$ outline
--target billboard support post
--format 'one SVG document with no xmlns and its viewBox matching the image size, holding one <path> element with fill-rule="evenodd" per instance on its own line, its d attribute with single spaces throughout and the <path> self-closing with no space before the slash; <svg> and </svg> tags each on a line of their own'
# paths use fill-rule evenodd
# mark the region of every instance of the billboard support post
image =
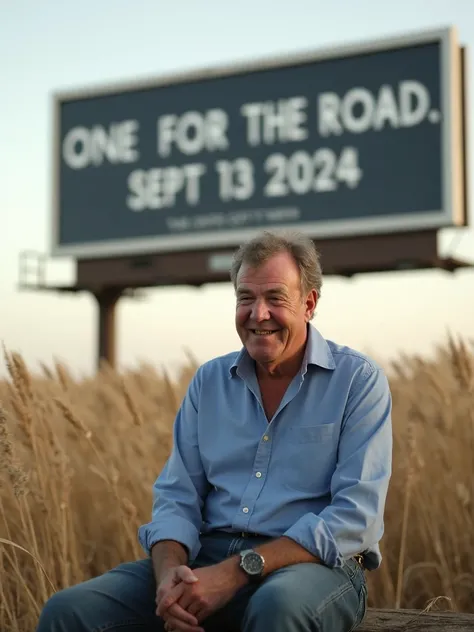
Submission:
<svg viewBox="0 0 474 632">
<path fill-rule="evenodd" d="M 113 368 L 116 364 L 116 310 L 119 299 L 123 293 L 120 289 L 113 287 L 108 287 L 95 294 L 98 307 L 98 346 L 97 369 L 99 370 L 102 362 L 105 361 Z"/>
</svg>

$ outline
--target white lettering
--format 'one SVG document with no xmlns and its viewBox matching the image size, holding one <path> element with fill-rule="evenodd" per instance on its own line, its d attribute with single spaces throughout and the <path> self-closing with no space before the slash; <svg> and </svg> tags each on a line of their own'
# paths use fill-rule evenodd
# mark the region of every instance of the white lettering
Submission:
<svg viewBox="0 0 474 632">
<path fill-rule="evenodd" d="M 68 132 L 63 142 L 63 158 L 68 166 L 73 169 L 80 169 L 86 167 L 89 163 L 89 133 L 86 127 L 76 127 Z"/>
<path fill-rule="evenodd" d="M 254 172 L 253 162 L 246 158 L 239 158 L 232 162 L 223 160 L 217 162 L 215 166 L 219 176 L 219 196 L 222 201 L 227 201 L 235 199 L 240 200 L 245 200 L 250 198 L 253 194 L 255 189 Z"/>
<path fill-rule="evenodd" d="M 377 108 L 374 115 L 373 126 L 375 130 L 381 130 L 385 126 L 385 122 L 388 121 L 393 128 L 398 128 L 400 123 L 399 122 L 398 109 L 395 95 L 391 86 L 383 85 L 380 89 L 378 97 L 378 101 Z"/>
<path fill-rule="evenodd" d="M 255 187 L 254 178 L 254 168 L 251 160 L 244 158 L 240 158 L 235 161 L 235 171 L 236 183 L 233 194 L 235 199 L 240 200 L 247 200 L 254 192 Z"/>
<path fill-rule="evenodd" d="M 219 196 L 222 201 L 228 201 L 233 199 L 233 174 L 232 163 L 228 161 L 217 161 L 215 167 L 219 175 Z"/>
<path fill-rule="evenodd" d="M 323 148 L 315 152 L 313 159 L 314 159 L 314 166 L 316 174 L 314 181 L 314 190 L 317 192 L 329 192 L 337 189 L 337 182 L 334 176 L 335 175 L 337 160 L 335 152 L 332 150 L 327 148 Z"/>
<path fill-rule="evenodd" d="M 284 114 L 285 101 L 281 100 L 278 104 L 272 102 L 264 103 L 263 106 L 262 116 L 263 134 L 263 139 L 266 144 L 273 144 L 277 140 L 281 142 L 285 141 L 285 128 L 286 122 Z"/>
<path fill-rule="evenodd" d="M 248 104 L 244 104 L 241 108 L 241 112 L 247 119 L 247 142 L 252 146 L 260 145 L 260 120 L 259 118 L 262 112 L 262 104 L 258 103 L 252 103 Z"/>
<path fill-rule="evenodd" d="M 287 135 L 287 140 L 292 141 L 300 141 L 308 138 L 308 131 L 305 126 L 307 119 L 307 114 L 306 110 L 308 103 L 306 97 L 295 97 L 288 100 L 287 118 L 288 126 L 286 133 Z"/>
<path fill-rule="evenodd" d="M 417 125 L 423 121 L 429 112 L 430 106 L 430 96 L 429 92 L 425 86 L 419 82 L 415 81 L 403 81 L 400 87 L 400 114 L 401 122 L 404 127 L 411 127 Z M 412 99 L 415 99 L 413 108 L 411 107 Z"/>
<path fill-rule="evenodd" d="M 179 119 L 177 129 L 176 142 L 181 152 L 187 155 L 192 155 L 201 151 L 204 146 L 204 138 L 205 134 L 204 129 L 204 118 L 198 111 L 188 111 Z"/>
<path fill-rule="evenodd" d="M 200 194 L 200 178 L 206 173 L 206 167 L 202 164 L 199 163 L 195 164 L 188 164 L 183 167 L 186 184 L 186 189 L 185 194 L 187 203 L 194 205 L 199 202 Z"/>
<path fill-rule="evenodd" d="M 129 174 L 128 181 L 128 189 L 135 195 L 129 195 L 126 200 L 128 208 L 134 211 L 142 211 L 146 206 L 147 194 L 145 176 L 146 176 L 146 172 L 142 170 L 135 170 Z"/>
<path fill-rule="evenodd" d="M 298 194 L 304 194 L 310 191 L 314 177 L 314 168 L 311 156 L 306 151 L 297 151 L 292 155 L 288 161 L 287 170 L 288 179 L 292 190 Z"/>
<path fill-rule="evenodd" d="M 200 179 L 205 173 L 205 165 L 199 163 L 195 164 L 188 164 L 181 167 L 171 166 L 163 168 L 154 168 L 147 170 L 138 169 L 130 173 L 128 179 L 128 186 L 129 194 L 126 200 L 128 208 L 133 211 L 142 211 L 148 209 L 157 209 L 174 207 L 178 194 L 183 194 L 187 204 L 194 205 L 199 202 L 200 194 Z"/>
<path fill-rule="evenodd" d="M 291 193 L 302 195 L 311 192 L 329 192 L 337 189 L 340 183 L 344 183 L 350 188 L 357 187 L 363 174 L 358 162 L 358 151 L 352 147 L 344 147 L 339 156 L 330 148 L 320 148 L 311 155 L 304 151 L 297 151 L 288 158 L 280 153 L 271 154 L 264 163 L 264 169 L 270 176 L 264 188 L 264 195 L 268 197 L 283 197 Z"/>
<path fill-rule="evenodd" d="M 341 115 L 345 129 L 353 133 L 362 133 L 367 131 L 370 127 L 374 112 L 375 106 L 374 99 L 371 93 L 367 90 L 363 88 L 355 88 L 347 93 L 342 103 Z M 356 108 L 362 112 L 357 116 L 354 111 Z"/>
<path fill-rule="evenodd" d="M 157 125 L 158 129 L 158 154 L 163 157 L 169 155 L 171 150 L 171 144 L 173 140 L 175 132 L 177 116 L 172 114 L 170 115 L 166 115 L 159 117 Z"/>
<path fill-rule="evenodd" d="M 352 147 L 345 147 L 342 151 L 336 165 L 335 172 L 336 179 L 340 182 L 344 182 L 348 187 L 352 189 L 357 187 L 362 177 L 363 173 L 359 165 L 359 161 L 358 150 Z"/>
<path fill-rule="evenodd" d="M 273 173 L 266 185 L 264 189 L 264 195 L 271 197 L 279 197 L 287 195 L 289 191 L 288 183 L 285 181 L 286 175 L 285 171 L 286 169 L 286 157 L 280 153 L 276 153 L 269 156 L 265 162 L 265 172 L 273 172 Z"/>
<path fill-rule="evenodd" d="M 139 122 L 136 120 L 126 120 L 120 124 L 117 131 L 117 135 L 120 141 L 117 150 L 120 157 L 120 162 L 127 163 L 132 163 L 137 161 L 139 157 L 139 153 L 135 147 L 138 143 L 138 138 Z"/>
<path fill-rule="evenodd" d="M 324 137 L 329 136 L 332 134 L 337 135 L 342 134 L 343 128 L 339 120 L 340 100 L 337 94 L 332 92 L 326 92 L 319 95 L 318 104 L 318 130 L 320 135 Z"/>
<path fill-rule="evenodd" d="M 282 99 L 277 102 L 250 103 L 244 104 L 241 108 L 241 114 L 246 118 L 247 124 L 246 137 L 248 143 L 252 146 L 256 146 L 262 143 L 271 144 L 278 142 L 292 142 L 304 140 L 308 137 L 308 131 L 305 127 L 307 116 L 305 109 L 307 105 L 307 99 L 303 97 L 296 97 L 288 99 Z"/>
<path fill-rule="evenodd" d="M 197 111 L 188 111 L 179 117 L 174 114 L 159 116 L 157 124 L 157 143 L 158 153 L 162 158 L 170 155 L 174 146 L 182 153 L 186 155 L 194 155 L 204 150 L 211 151 L 228 149 L 229 143 L 227 137 L 228 117 L 225 111 L 221 109 L 210 109 L 203 114 Z"/>
<path fill-rule="evenodd" d="M 178 217 L 176 218 L 171 216 L 166 218 L 166 222 L 169 229 L 175 231 L 179 231 L 188 230 L 192 228 L 192 222 L 188 217 L 184 216 Z"/>
<path fill-rule="evenodd" d="M 176 195 L 183 189 L 185 182 L 185 174 L 182 168 L 171 166 L 165 169 L 166 177 L 163 178 L 162 190 L 163 192 L 163 206 L 168 207 L 173 206 L 176 199 Z"/>
<path fill-rule="evenodd" d="M 418 81 L 401 81 L 398 86 L 398 94 L 392 86 L 383 84 L 376 95 L 365 88 L 357 87 L 347 91 L 341 98 L 333 92 L 322 93 L 318 98 L 318 131 L 321 136 L 340 135 L 344 132 L 359 134 L 372 130 L 379 131 L 388 126 L 394 129 L 402 127 L 412 127 L 419 124 L 430 115 L 430 95 L 428 89 Z"/>
<path fill-rule="evenodd" d="M 131 163 L 139 160 L 139 153 L 136 147 L 138 143 L 138 134 L 139 123 L 135 120 L 128 120 L 117 123 L 111 123 L 107 130 L 103 125 L 95 125 L 90 129 L 80 126 L 71 129 L 65 136 L 62 147 L 62 154 L 65 162 L 71 169 L 82 169 L 91 165 L 98 166 L 102 165 L 105 159 L 111 164 L 124 163 Z"/>
<path fill-rule="evenodd" d="M 206 147 L 207 151 L 224 150 L 229 147 L 229 142 L 227 136 L 227 131 L 229 123 L 227 114 L 223 109 L 210 109 L 206 114 L 206 125 L 205 129 L 206 133 Z"/>
</svg>

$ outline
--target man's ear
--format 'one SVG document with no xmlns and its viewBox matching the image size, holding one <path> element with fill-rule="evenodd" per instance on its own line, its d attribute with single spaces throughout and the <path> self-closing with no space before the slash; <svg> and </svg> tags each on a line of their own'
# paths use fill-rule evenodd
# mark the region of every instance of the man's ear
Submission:
<svg viewBox="0 0 474 632">
<path fill-rule="evenodd" d="M 316 290 L 312 289 L 308 294 L 305 301 L 306 307 L 306 318 L 308 322 L 310 321 L 315 312 L 318 300 L 318 294 Z"/>
</svg>

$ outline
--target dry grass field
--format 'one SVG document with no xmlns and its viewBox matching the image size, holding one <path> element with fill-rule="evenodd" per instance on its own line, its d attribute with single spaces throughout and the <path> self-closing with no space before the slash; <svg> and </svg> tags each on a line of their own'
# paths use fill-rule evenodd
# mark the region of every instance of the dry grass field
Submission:
<svg viewBox="0 0 474 632">
<path fill-rule="evenodd" d="M 138 525 L 150 519 L 151 487 L 170 450 L 172 420 L 196 365 L 191 358 L 175 383 L 163 372 L 144 365 L 139 371 L 118 374 L 106 367 L 93 379 L 75 381 L 63 365 L 44 367 L 41 375 L 32 375 L 18 354 L 4 350 L 10 378 L 0 383 L 0 631 L 33 631 L 41 606 L 52 592 L 100 573 L 121 562 L 143 556 L 136 535 Z M 474 595 L 474 355 L 469 343 L 448 338 L 434 360 L 404 356 L 387 368 L 394 398 L 394 466 L 386 513 L 386 531 L 381 545 L 384 559 L 381 569 L 369 574 L 370 607 L 433 608 L 473 612 Z"/>
</svg>

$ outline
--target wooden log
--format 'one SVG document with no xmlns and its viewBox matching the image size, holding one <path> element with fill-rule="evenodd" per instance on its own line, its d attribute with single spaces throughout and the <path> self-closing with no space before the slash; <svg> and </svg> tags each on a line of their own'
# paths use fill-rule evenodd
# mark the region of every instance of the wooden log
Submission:
<svg viewBox="0 0 474 632">
<path fill-rule="evenodd" d="M 369 608 L 363 621 L 355 632 L 401 632 L 406 630 L 416 632 L 474 632 L 474 614 L 445 611 L 432 611 L 426 612 L 418 610 L 401 609 L 397 610 Z"/>
</svg>

